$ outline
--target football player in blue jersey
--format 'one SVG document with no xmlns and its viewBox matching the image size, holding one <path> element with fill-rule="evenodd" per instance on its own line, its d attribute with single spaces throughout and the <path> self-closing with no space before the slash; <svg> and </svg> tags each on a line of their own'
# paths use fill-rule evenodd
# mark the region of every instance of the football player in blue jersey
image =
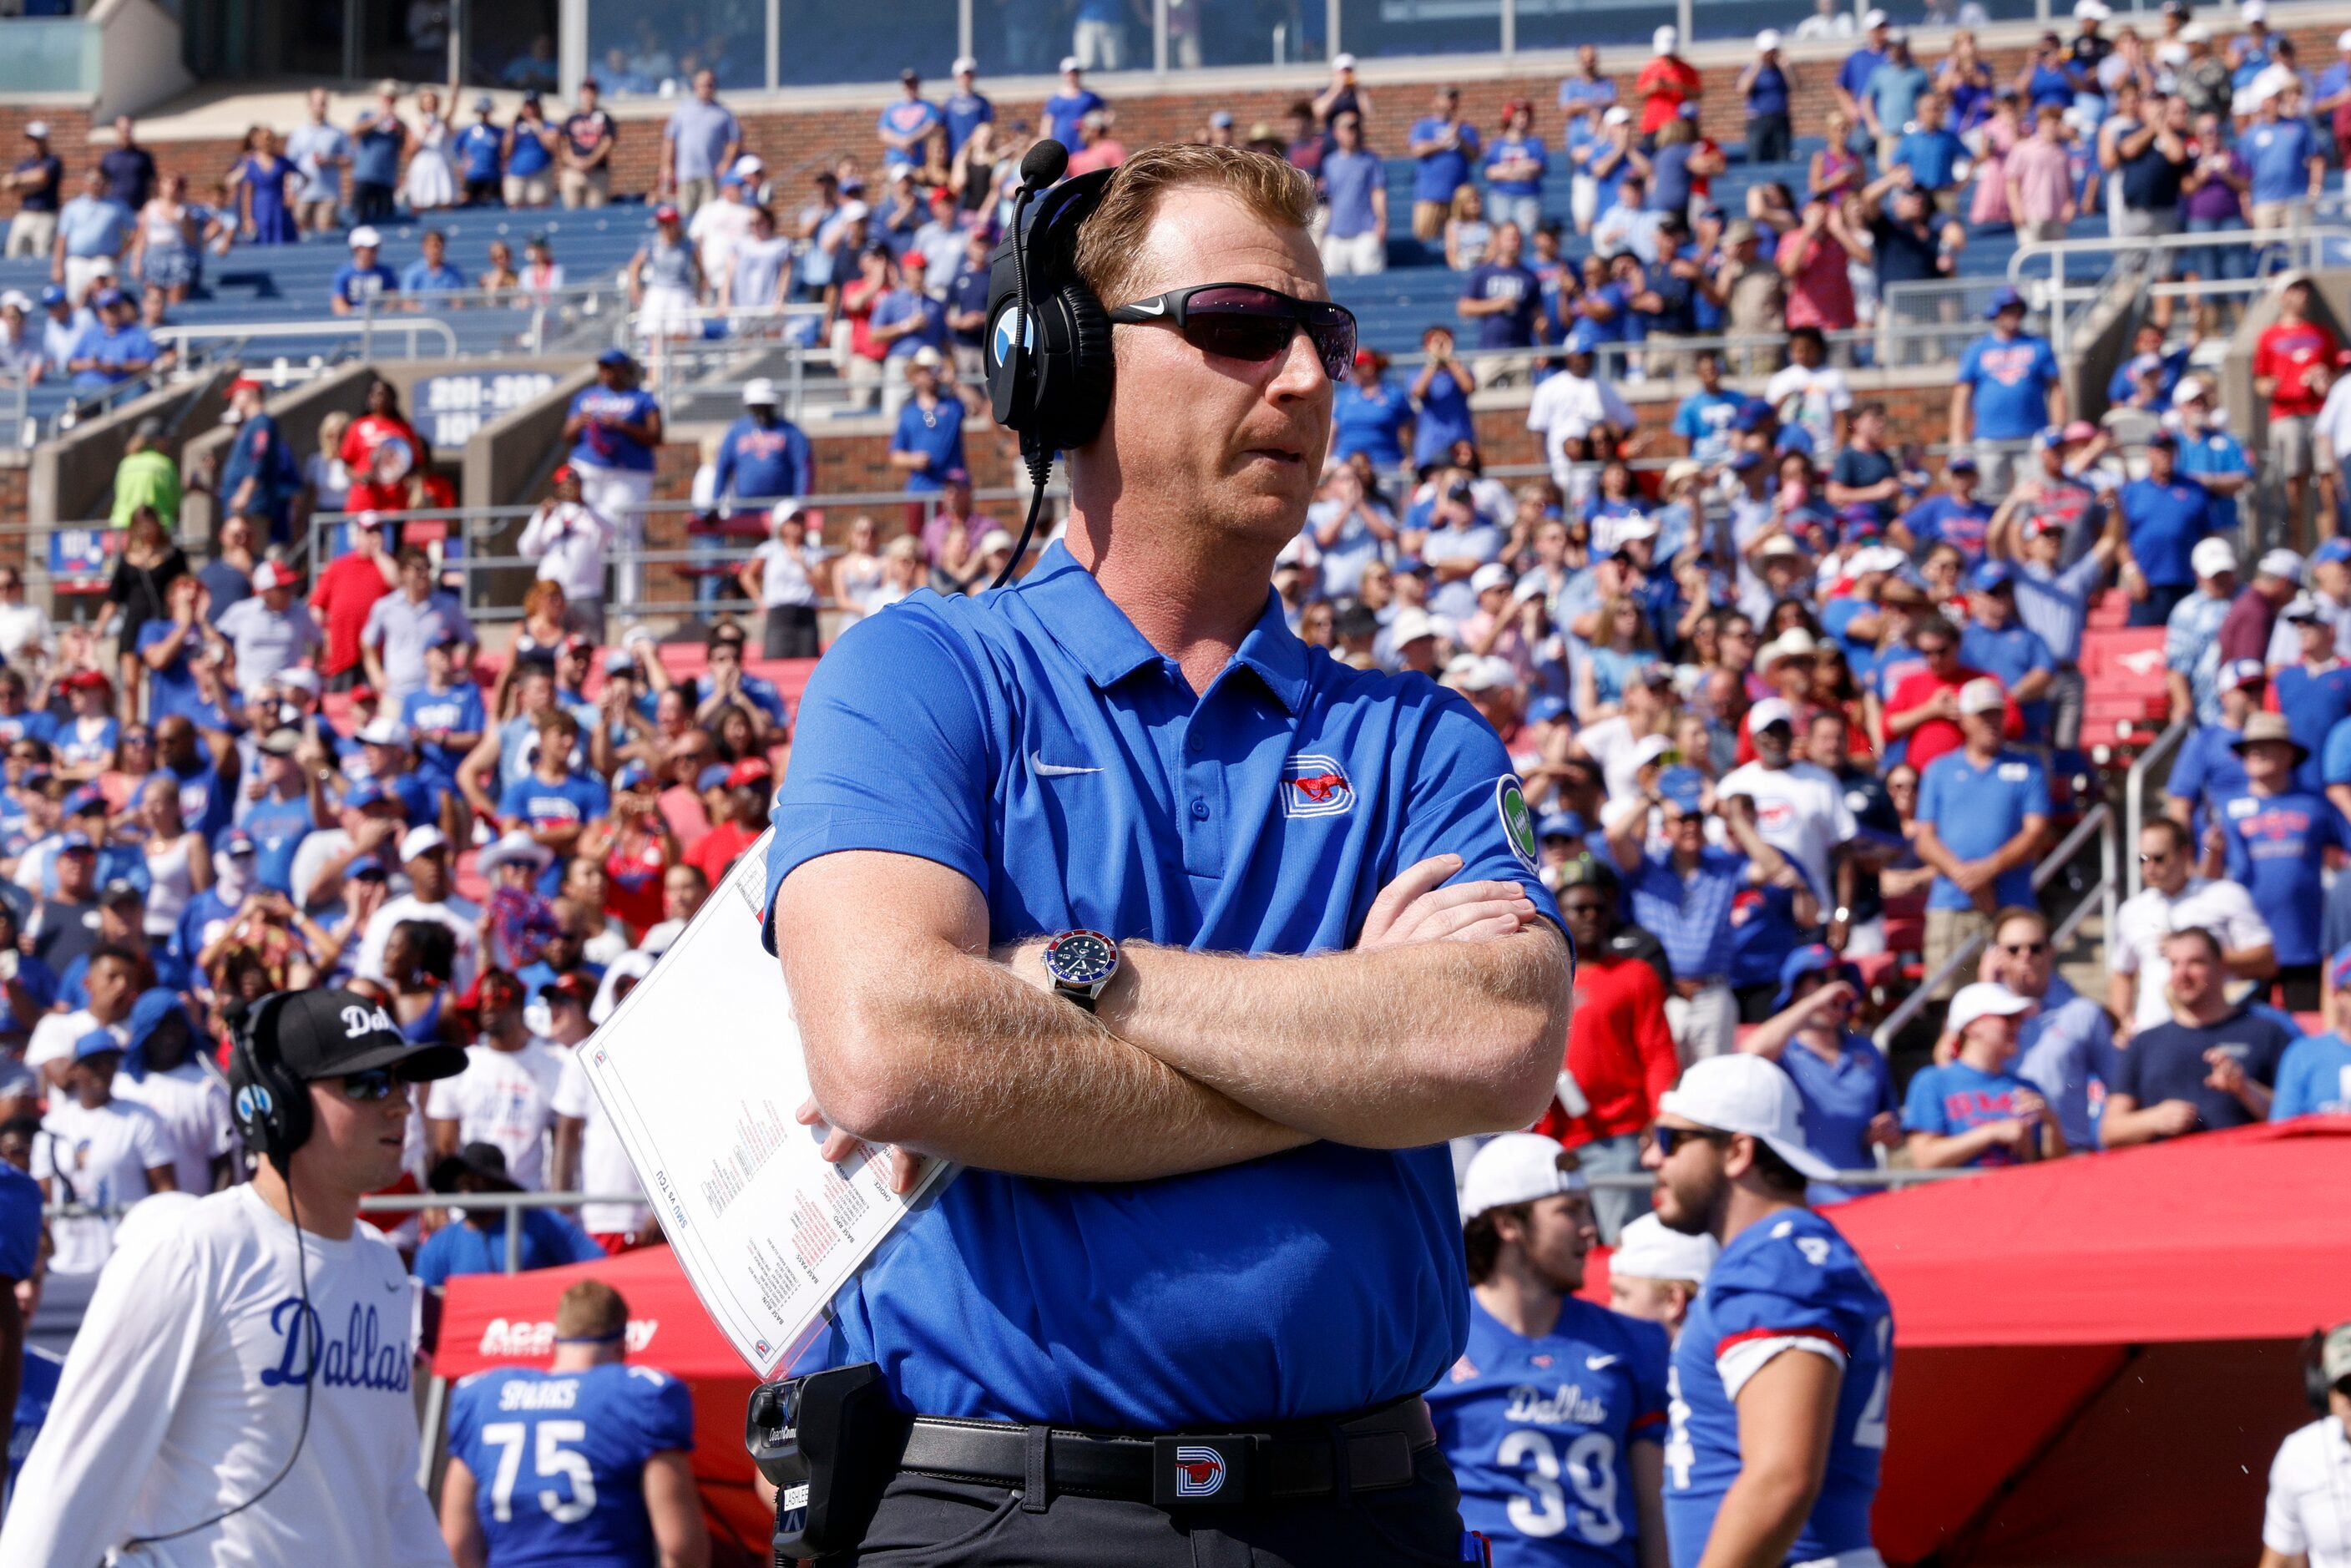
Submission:
<svg viewBox="0 0 2351 1568">
<path fill-rule="evenodd" d="M 706 1568 L 710 1547 L 687 1456 L 693 1445 L 693 1408 L 687 1386 L 664 1372 L 623 1364 L 627 1304 L 613 1287 L 590 1279 L 569 1287 L 558 1301 L 555 1352 L 548 1371 L 505 1367 L 461 1378 L 450 1397 L 448 1464 L 441 1500 L 441 1531 L 459 1568 Z"/>
<path fill-rule="evenodd" d="M 1856 1253 L 1827 1219 L 1805 1207 L 1806 1182 L 1836 1174 L 1803 1143 L 1797 1090 L 1782 1070 L 1761 1057 L 1741 1054 L 1697 1062 L 1663 1098 L 1645 1163 L 1656 1172 L 1656 1212 L 1672 1229 L 1711 1235 L 1723 1246 L 1673 1351 L 1664 1502 L 1673 1568 L 1775 1568 L 1783 1563 L 1876 1568 L 1869 1520 L 1886 1438 L 1894 1323 L 1887 1300 Z"/>
<path fill-rule="evenodd" d="M 1461 1200 L 1473 1301 L 1466 1348 L 1445 1378 L 1426 1397 L 1458 1487 L 1463 1521 L 1488 1539 L 1496 1568 L 1663 1568 L 1667 1559 L 1660 1497 L 1667 1343 L 1661 1329 L 1579 1300 L 1587 1253 L 1599 1236 L 1576 1155 L 1540 1134 L 1504 1134 L 1481 1147 L 1468 1168 Z"/>
</svg>

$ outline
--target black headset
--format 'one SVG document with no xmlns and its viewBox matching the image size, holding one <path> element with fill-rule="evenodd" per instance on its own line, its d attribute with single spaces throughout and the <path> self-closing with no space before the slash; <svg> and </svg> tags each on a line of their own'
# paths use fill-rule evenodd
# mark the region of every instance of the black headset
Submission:
<svg viewBox="0 0 2351 1568">
<path fill-rule="evenodd" d="M 248 1148 L 269 1162 L 281 1177 L 287 1176 L 291 1155 L 308 1140 L 313 1125 L 307 1086 L 286 1070 L 268 1024 L 296 992 L 275 992 L 264 997 L 233 1024 L 228 1079 L 234 1119 Z"/>
<path fill-rule="evenodd" d="M 231 1051 L 228 1075 L 234 1119 L 249 1149 L 266 1159 L 282 1178 L 288 1176 L 291 1156 L 308 1138 L 314 1125 L 307 1085 L 286 1070 L 268 1025 L 295 993 L 280 991 L 265 996 L 240 1017 L 231 1009 Z M 307 1290 L 307 1253 L 297 1211 L 293 1216 L 301 1314 L 295 1333 L 308 1333 L 309 1349 L 297 1440 L 280 1469 L 251 1497 L 187 1526 L 124 1542 L 121 1551 L 180 1538 L 216 1525 L 260 1503 L 287 1478 L 306 1446 L 320 1357 L 314 1312 Z M 290 1180 L 287 1197 L 291 1210 L 295 1202 Z"/>
<path fill-rule="evenodd" d="M 2304 1397 L 2314 1413 L 2322 1418 L 2331 1411 L 2330 1394 L 2335 1385 L 2329 1383 L 2325 1375 L 2323 1361 L 2323 1350 L 2326 1339 L 2335 1330 L 2330 1328 L 2314 1330 L 2304 1342 L 2301 1350 L 2301 1367 Z"/>
<path fill-rule="evenodd" d="M 1074 270 L 1077 229 L 1100 204 L 1114 170 L 1095 171 L 1057 185 L 1067 167 L 1068 151 L 1050 139 L 1039 141 L 1022 160 L 1011 232 L 992 252 L 983 361 L 994 417 L 1017 434 L 1032 491 L 1027 519 L 1011 559 L 990 588 L 1002 586 L 1026 552 L 1035 530 L 1054 454 L 1092 441 L 1108 412 L 1113 382 L 1111 325 L 1102 304 Z"/>
</svg>

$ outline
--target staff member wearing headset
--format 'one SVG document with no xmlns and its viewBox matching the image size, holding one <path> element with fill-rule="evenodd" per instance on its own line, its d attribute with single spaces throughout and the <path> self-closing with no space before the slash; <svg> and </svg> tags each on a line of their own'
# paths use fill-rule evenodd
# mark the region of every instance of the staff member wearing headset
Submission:
<svg viewBox="0 0 2351 1568">
<path fill-rule="evenodd" d="M 262 1158 L 252 1181 L 209 1196 L 158 1195 L 127 1218 L 68 1355 L 41 1436 L 26 1461 L 0 1540 L 4 1568 L 84 1568 L 108 1560 L 143 1565 L 333 1563 L 338 1568 L 398 1568 L 450 1562 L 428 1501 L 416 1483 L 419 1437 L 412 1385 L 411 1286 L 395 1249 L 358 1224 L 358 1200 L 398 1178 L 412 1084 L 462 1071 L 461 1050 L 408 1042 L 381 1008 L 344 989 L 319 989 L 263 998 L 239 1030 L 231 1070 L 232 1105 L 247 1147 Z"/>
<path fill-rule="evenodd" d="M 1020 336 L 998 272 L 990 311 L 995 405 L 1039 453 L 1068 452 L 1072 516 L 1023 581 L 973 599 L 916 595 L 843 632 L 809 685 L 768 864 L 773 941 L 797 1006 L 816 1105 L 841 1158 L 858 1136 L 967 1167 L 834 1301 L 836 1322 L 810 1365 L 867 1369 L 913 1426 L 869 1497 L 810 1496 L 839 1534 L 796 1544 L 816 1559 L 956 1542 L 958 1564 L 1370 1564 L 1455 1560 L 1463 1541 L 1454 1487 L 1420 1397 L 1462 1352 L 1469 1301 L 1446 1139 L 1528 1125 L 1551 1097 L 1571 1006 L 1572 955 L 1538 870 L 1532 824 L 1499 740 L 1466 703 L 1421 676 L 1356 671 L 1299 642 L 1269 588 L 1276 553 L 1299 534 L 1330 442 L 1334 389 L 1356 350 L 1353 317 L 1329 303 L 1306 176 L 1274 158 L 1234 149 L 1170 144 L 1052 188 L 1030 210 L 1027 265 L 1038 364 L 998 368 Z"/>
<path fill-rule="evenodd" d="M 2273 1462 L 2262 1534 L 2262 1549 L 2259 1568 L 2351 1568 L 2351 1322 L 2337 1324 L 2321 1337 L 2305 1363 L 2306 1396 L 2319 1418 L 2286 1437 Z"/>
</svg>

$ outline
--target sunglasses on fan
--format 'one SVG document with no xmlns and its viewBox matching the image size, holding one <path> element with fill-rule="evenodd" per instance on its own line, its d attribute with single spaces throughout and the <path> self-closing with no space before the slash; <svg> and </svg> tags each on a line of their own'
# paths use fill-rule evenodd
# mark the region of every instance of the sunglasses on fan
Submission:
<svg viewBox="0 0 2351 1568">
<path fill-rule="evenodd" d="M 1285 352 L 1297 331 L 1306 331 L 1329 378 L 1335 383 L 1348 379 L 1357 347 L 1357 319 L 1348 308 L 1330 302 L 1301 300 L 1279 291 L 1253 285 L 1225 283 L 1188 287 L 1138 300 L 1109 311 L 1108 318 L 1113 323 L 1169 326 L 1179 331 L 1191 345 L 1207 355 L 1263 364 Z"/>
</svg>

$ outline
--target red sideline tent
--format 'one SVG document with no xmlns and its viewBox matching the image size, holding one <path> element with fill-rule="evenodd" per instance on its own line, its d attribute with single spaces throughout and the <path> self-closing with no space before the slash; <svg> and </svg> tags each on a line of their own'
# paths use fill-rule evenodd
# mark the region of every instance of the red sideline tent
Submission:
<svg viewBox="0 0 2351 1568">
<path fill-rule="evenodd" d="M 2268 1463 L 2280 1438 L 2311 1416 L 2301 1400 L 2298 1343 L 2314 1328 L 2351 1315 L 2350 1117 L 2257 1126 L 1865 1199 L 1837 1209 L 1834 1220 L 1865 1257 L 1896 1306 L 1898 1350 L 1886 1466 L 1876 1516 L 1879 1548 L 1891 1562 L 1980 1564 L 2241 1563 L 2255 1555 Z"/>
<path fill-rule="evenodd" d="M 1871 1197 L 1837 1208 L 1834 1219 L 1868 1261 L 1896 1306 L 1898 1345 L 1888 1452 L 1876 1520 L 1879 1547 L 1890 1563 L 1950 1565 L 2241 1564 L 2255 1554 L 2267 1466 L 2280 1438 L 2310 1417 L 2300 1398 L 2299 1343 L 2312 1329 L 2351 1315 L 2351 1116 L 2239 1130 Z M 578 1278 L 604 1278 L 630 1301 L 632 1357 L 695 1383 L 698 1440 L 695 1467 L 719 1539 L 758 1543 L 765 1530 L 739 1437 L 751 1378 L 701 1309 L 665 1247 L 567 1269 L 453 1281 L 442 1322 L 438 1369 L 452 1377 L 494 1364 L 544 1364 L 556 1297 Z M 1585 1293 L 1605 1301 L 1604 1260 L 1597 1259 Z"/>
<path fill-rule="evenodd" d="M 629 1304 L 628 1346 L 632 1362 L 669 1372 L 694 1385 L 695 1426 L 693 1468 L 712 1531 L 715 1562 L 726 1563 L 731 1544 L 744 1562 L 768 1563 L 771 1521 L 752 1492 L 753 1469 L 742 1444 L 744 1412 L 756 1380 L 710 1321 L 666 1246 L 641 1249 L 607 1260 L 520 1274 L 460 1277 L 447 1286 L 435 1358 L 435 1371 L 451 1379 L 496 1365 L 545 1365 L 551 1352 L 556 1302 L 564 1290 L 582 1279 L 598 1278 L 617 1289 Z"/>
</svg>

